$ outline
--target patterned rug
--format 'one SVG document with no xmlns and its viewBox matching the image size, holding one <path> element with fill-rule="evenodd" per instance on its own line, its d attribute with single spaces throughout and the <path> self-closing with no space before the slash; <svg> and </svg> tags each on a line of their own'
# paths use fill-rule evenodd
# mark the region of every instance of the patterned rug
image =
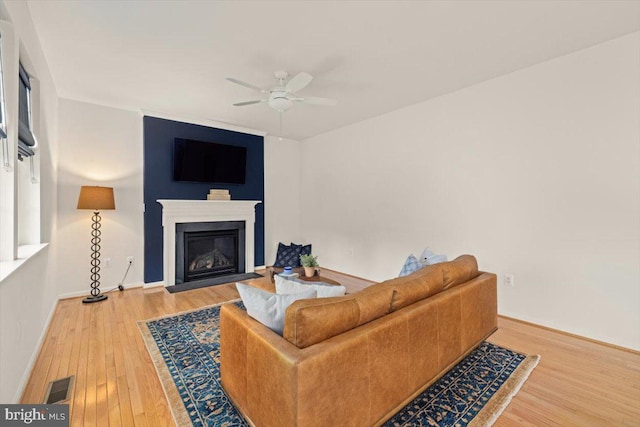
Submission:
<svg viewBox="0 0 640 427">
<path fill-rule="evenodd" d="M 220 304 L 176 315 L 137 322 L 168 399 L 177 426 L 248 426 L 225 393 L 220 384 L 219 355 L 219 318 Z M 384 426 L 491 426 L 525 381 L 538 362 L 540 356 L 527 356 L 484 341 L 480 346 L 388 421 Z M 234 302 L 242 307 L 241 302 Z"/>
</svg>

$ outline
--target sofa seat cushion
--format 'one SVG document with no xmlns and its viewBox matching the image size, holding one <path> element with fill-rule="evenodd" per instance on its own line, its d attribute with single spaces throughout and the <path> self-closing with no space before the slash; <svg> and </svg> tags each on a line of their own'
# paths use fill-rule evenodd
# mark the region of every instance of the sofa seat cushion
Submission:
<svg viewBox="0 0 640 427">
<path fill-rule="evenodd" d="M 478 276 L 479 275 L 477 261 L 475 257 L 471 255 L 461 255 L 452 261 L 438 264 L 442 269 L 444 284 L 444 289 L 448 289 L 452 287 L 468 281 Z"/>
<path fill-rule="evenodd" d="M 393 312 L 440 292 L 443 290 L 443 272 L 439 265 L 433 265 L 426 267 L 407 276 L 396 278 L 380 283 L 383 285 L 391 288 L 395 291 L 393 295 L 390 311 Z"/>
<path fill-rule="evenodd" d="M 383 316 L 389 313 L 394 290 L 391 287 L 374 285 L 354 294 L 341 297 L 326 298 L 311 300 L 297 301 L 287 308 L 284 327 L 283 337 L 299 348 L 304 348 L 333 337 Z"/>
</svg>

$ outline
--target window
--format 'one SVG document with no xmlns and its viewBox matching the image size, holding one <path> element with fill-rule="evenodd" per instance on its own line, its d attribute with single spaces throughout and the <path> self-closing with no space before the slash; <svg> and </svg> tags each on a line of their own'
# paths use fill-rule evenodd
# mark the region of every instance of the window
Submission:
<svg viewBox="0 0 640 427">
<path fill-rule="evenodd" d="M 40 124 L 40 81 L 27 70 L 31 70 L 28 52 L 20 49 L 21 45 L 12 24 L 0 19 L 0 164 L 0 206 L 0 283 L 33 255 L 47 245 L 41 243 L 40 204 L 40 184 L 35 178 L 40 175 L 40 160 L 37 137 Z M 18 89 L 10 92 L 3 90 L 10 86 Z"/>
<path fill-rule="evenodd" d="M 3 168 L 7 171 L 11 171 L 11 163 L 9 149 L 9 144 L 7 138 L 6 113 L 6 106 L 4 92 L 4 80 L 2 67 L 2 63 L 1 34 L 0 35 L 0 144 L 2 145 L 1 150 Z"/>
<path fill-rule="evenodd" d="M 17 182 L 17 215 L 18 247 L 25 245 L 32 245 L 40 242 L 40 188 L 36 179 L 36 172 L 38 160 L 36 155 L 37 141 L 34 130 L 34 114 L 37 110 L 32 107 L 38 103 L 38 90 L 32 90 L 37 81 L 30 76 L 23 65 L 22 61 L 19 61 L 18 88 L 18 131 L 17 156 L 18 162 L 15 168 L 15 178 Z"/>
</svg>

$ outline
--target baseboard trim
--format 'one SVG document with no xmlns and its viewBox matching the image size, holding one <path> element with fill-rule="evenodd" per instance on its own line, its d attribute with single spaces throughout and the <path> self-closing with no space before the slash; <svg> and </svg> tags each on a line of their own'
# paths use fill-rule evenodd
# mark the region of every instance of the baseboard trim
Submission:
<svg viewBox="0 0 640 427">
<path fill-rule="evenodd" d="M 523 320 L 509 316 L 500 314 L 497 316 L 506 319 L 548 331 L 571 337 L 590 342 L 601 345 L 618 350 L 624 351 L 630 353 L 637 355 L 640 355 L 640 351 L 622 346 L 598 340 L 584 336 L 572 333 L 554 328 Z"/>
<path fill-rule="evenodd" d="M 62 294 L 58 295 L 58 300 L 68 299 L 80 297 L 85 297 L 90 295 L 89 290 L 82 290 L 84 291 L 79 291 L 67 293 Z M 123 285 L 125 289 L 130 289 L 135 288 L 144 287 L 145 284 L 141 283 L 132 283 Z M 101 294 L 105 294 L 119 288 L 117 285 L 112 287 L 101 289 Z"/>
<path fill-rule="evenodd" d="M 52 305 L 52 307 L 48 315 L 40 336 L 36 344 L 34 352 L 32 354 L 23 374 L 22 379 L 16 391 L 13 403 L 17 404 L 20 403 L 26 387 L 30 378 L 36 361 L 40 353 L 46 336 L 54 314 L 57 308 L 58 300 L 56 300 Z"/>
<path fill-rule="evenodd" d="M 153 282 L 145 283 L 142 285 L 143 289 L 148 289 L 158 287 L 166 287 L 165 282 L 163 281 L 156 281 L 158 282 Z"/>
</svg>

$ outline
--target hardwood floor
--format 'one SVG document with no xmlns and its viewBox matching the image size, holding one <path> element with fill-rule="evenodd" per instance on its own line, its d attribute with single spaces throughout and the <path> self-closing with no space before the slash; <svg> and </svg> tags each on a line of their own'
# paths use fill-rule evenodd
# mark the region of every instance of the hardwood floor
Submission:
<svg viewBox="0 0 640 427">
<path fill-rule="evenodd" d="M 71 375 L 76 376 L 71 405 L 71 426 L 173 426 L 173 420 L 153 365 L 137 327 L 137 321 L 189 310 L 238 298 L 234 285 L 230 284 L 171 294 L 160 288 L 144 290 L 139 288 L 109 293 L 109 300 L 94 304 L 82 304 L 80 298 L 59 301 L 41 350 L 22 398 L 22 403 L 41 403 L 49 381 Z M 541 362 L 498 420 L 495 426 L 640 426 L 640 354 L 626 351 L 501 317 L 498 330 L 488 341 L 525 353 L 541 355 Z M 344 283 L 350 293 L 368 286 L 370 282 L 324 269 L 322 275 Z M 264 279 L 255 279 L 255 284 Z"/>
</svg>

